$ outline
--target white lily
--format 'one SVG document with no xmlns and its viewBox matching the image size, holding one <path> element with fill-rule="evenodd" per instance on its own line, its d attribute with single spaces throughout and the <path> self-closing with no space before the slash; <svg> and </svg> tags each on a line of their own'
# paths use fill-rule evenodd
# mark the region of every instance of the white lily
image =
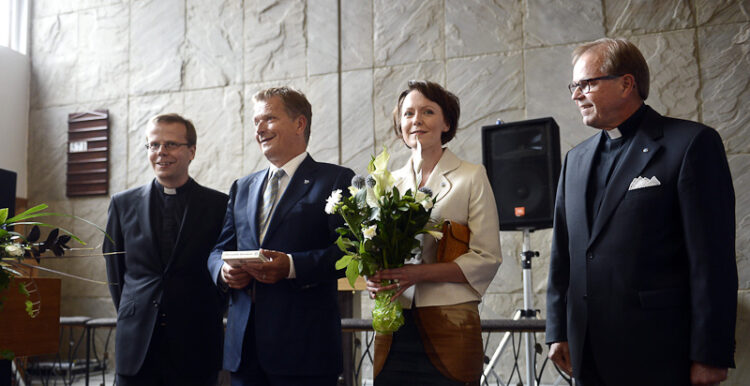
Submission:
<svg viewBox="0 0 750 386">
<path fill-rule="evenodd" d="M 378 224 L 374 224 L 374 225 L 364 228 L 363 229 L 363 235 L 365 239 L 371 239 L 376 235 L 377 225 Z"/>
</svg>

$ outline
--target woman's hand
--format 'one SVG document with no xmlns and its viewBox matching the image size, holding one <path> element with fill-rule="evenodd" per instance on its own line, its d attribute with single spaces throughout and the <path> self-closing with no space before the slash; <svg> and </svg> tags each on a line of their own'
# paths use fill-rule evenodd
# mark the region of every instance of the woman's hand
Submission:
<svg viewBox="0 0 750 386">
<path fill-rule="evenodd" d="M 426 269 L 429 270 L 426 265 L 420 265 L 408 264 L 398 268 L 382 270 L 377 272 L 374 276 L 367 278 L 367 289 L 370 293 L 370 297 L 374 299 L 377 292 L 391 290 L 396 291 L 392 298 L 393 301 L 411 286 L 419 282 L 423 281 L 423 274 Z M 384 280 L 391 280 L 393 284 L 382 286 L 379 284 Z"/>
</svg>

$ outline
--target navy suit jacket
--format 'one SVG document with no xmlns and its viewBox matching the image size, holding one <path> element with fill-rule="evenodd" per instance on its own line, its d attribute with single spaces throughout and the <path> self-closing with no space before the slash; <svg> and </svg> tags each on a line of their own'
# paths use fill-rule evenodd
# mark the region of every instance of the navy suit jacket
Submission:
<svg viewBox="0 0 750 386">
<path fill-rule="evenodd" d="M 342 273 L 335 270 L 335 262 L 343 255 L 334 243 L 337 238 L 335 228 L 341 225 L 340 216 L 324 213 L 326 200 L 334 189 L 346 189 L 354 175 L 351 170 L 340 166 L 316 162 L 309 155 L 300 165 L 292 177 L 271 218 L 263 243 L 258 240 L 258 212 L 268 169 L 257 172 L 236 181 L 232 185 L 222 233 L 207 263 L 213 280 L 219 280 L 222 263 L 221 255 L 224 250 L 257 250 L 261 248 L 280 251 L 293 256 L 296 273 L 296 279 L 284 279 L 274 284 L 255 283 L 255 303 L 246 289 L 238 290 L 231 289 L 224 348 L 224 368 L 236 372 L 240 366 L 244 338 L 250 315 L 251 307 L 255 308 L 254 332 L 259 363 L 268 374 L 301 376 L 310 375 L 338 375 L 342 370 L 342 352 L 340 318 L 337 299 L 337 279 Z"/>
<path fill-rule="evenodd" d="M 736 306 L 738 281 L 735 257 L 735 229 L 734 190 L 721 138 L 715 130 L 698 123 L 663 117 L 647 106 L 645 115 L 608 186 L 597 217 L 589 225 L 586 213 L 586 191 L 599 136 L 595 135 L 574 148 L 566 156 L 557 191 L 547 299 L 547 343 L 569 341 L 575 376 L 580 376 L 582 351 L 587 334 L 599 371 L 608 385 L 689 384 L 689 368 L 691 361 L 722 367 L 733 367 Z M 655 177 L 661 182 L 658 186 L 629 190 L 630 182 L 639 177 Z"/>
<path fill-rule="evenodd" d="M 189 197 L 173 254 L 166 267 L 162 262 L 150 219 L 151 192 L 153 183 L 115 194 L 110 201 L 107 232 L 114 240 L 104 239 L 103 252 L 122 251 L 126 253 L 107 256 L 107 272 L 110 292 L 117 311 L 116 348 L 116 365 L 118 374 L 135 375 L 143 364 L 159 313 L 168 324 L 165 328 L 172 358 L 187 374 L 207 374 L 219 371 L 222 346 L 223 323 L 222 318 L 226 303 L 225 295 L 216 288 L 206 268 L 206 261 L 220 231 L 228 197 L 223 193 L 195 184 Z"/>
</svg>

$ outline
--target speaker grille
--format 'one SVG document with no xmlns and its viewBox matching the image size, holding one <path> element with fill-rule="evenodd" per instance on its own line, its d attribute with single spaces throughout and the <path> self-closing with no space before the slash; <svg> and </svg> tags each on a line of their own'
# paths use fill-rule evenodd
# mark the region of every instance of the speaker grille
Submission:
<svg viewBox="0 0 750 386">
<path fill-rule="evenodd" d="M 552 226 L 555 194 L 560 165 L 559 128 L 552 117 L 487 126 L 482 127 L 483 160 L 495 196 L 501 230 L 534 229 L 548 228 Z"/>
</svg>

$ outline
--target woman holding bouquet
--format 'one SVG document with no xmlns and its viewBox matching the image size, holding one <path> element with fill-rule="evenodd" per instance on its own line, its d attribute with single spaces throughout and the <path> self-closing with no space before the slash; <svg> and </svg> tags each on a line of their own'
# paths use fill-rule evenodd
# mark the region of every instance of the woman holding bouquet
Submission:
<svg viewBox="0 0 750 386">
<path fill-rule="evenodd" d="M 412 263 L 399 268 L 382 270 L 368 279 L 367 284 L 372 298 L 379 291 L 395 290 L 394 301 L 400 301 L 404 309 L 405 325 L 391 335 L 377 334 L 375 348 L 375 385 L 429 384 L 434 385 L 479 385 L 483 363 L 483 352 L 478 305 L 502 261 L 499 237 L 499 228 L 495 200 L 484 167 L 461 160 L 445 146 L 455 136 L 460 112 L 458 97 L 437 84 L 427 81 L 408 81 L 408 88 L 401 93 L 393 113 L 393 131 L 411 149 L 412 155 L 404 167 L 392 173 L 401 192 L 409 189 L 428 188 L 436 200 L 431 215 L 435 222 L 448 220 L 469 226 L 470 238 L 468 251 L 451 262 L 437 262 L 437 241 L 429 236 L 423 236 L 420 257 Z M 395 284 L 381 285 L 382 280 L 390 280 Z"/>
</svg>

